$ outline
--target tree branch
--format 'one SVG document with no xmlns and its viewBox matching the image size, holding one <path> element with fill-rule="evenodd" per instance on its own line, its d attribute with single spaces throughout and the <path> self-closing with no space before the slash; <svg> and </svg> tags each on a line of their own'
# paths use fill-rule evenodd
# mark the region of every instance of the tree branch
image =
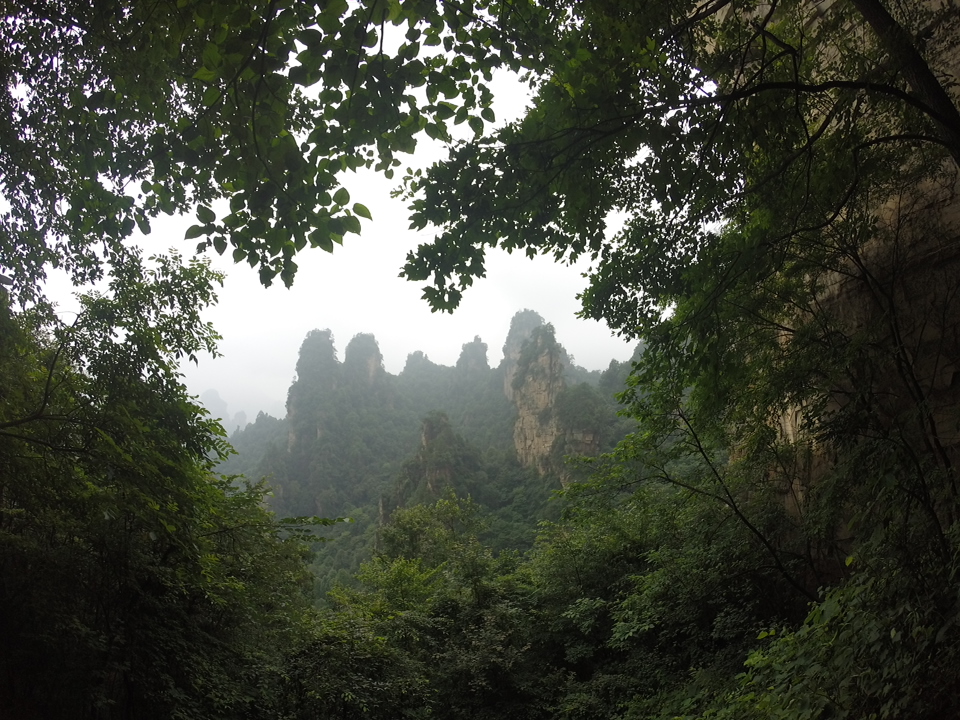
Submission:
<svg viewBox="0 0 960 720">
<path fill-rule="evenodd" d="M 881 44 L 920 101 L 931 110 L 927 114 L 937 122 L 943 134 L 943 138 L 956 164 L 960 167 L 960 112 L 913 43 L 913 39 L 906 31 L 889 13 L 881 0 L 849 0 L 875 32 Z"/>
</svg>

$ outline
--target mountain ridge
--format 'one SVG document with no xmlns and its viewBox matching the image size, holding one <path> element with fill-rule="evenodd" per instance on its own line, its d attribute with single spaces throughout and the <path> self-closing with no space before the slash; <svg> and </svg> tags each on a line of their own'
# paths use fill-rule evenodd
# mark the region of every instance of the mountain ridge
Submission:
<svg viewBox="0 0 960 720">
<path fill-rule="evenodd" d="M 286 418 L 278 419 L 261 413 L 256 420 L 230 437 L 237 452 L 219 470 L 253 479 L 266 478 L 273 491 L 269 506 L 280 516 L 351 517 L 352 525 L 331 531 L 336 548 L 323 550 L 321 563 L 337 569 L 354 568 L 373 546 L 378 526 L 396 509 L 412 503 L 433 502 L 450 490 L 475 497 L 492 518 L 504 548 L 523 549 L 532 542 L 535 525 L 549 514 L 546 503 L 551 494 L 575 478 L 577 470 L 564 462 L 567 455 L 595 455 L 610 449 L 628 431 L 624 420 L 617 418 L 613 390 L 622 386 L 631 365 L 612 360 L 607 370 L 590 372 L 576 366 L 556 337 L 552 326 L 530 309 L 515 314 L 504 345 L 504 359 L 496 368 L 489 367 L 486 344 L 478 337 L 464 344 L 456 366 L 436 365 L 422 352 L 411 353 L 398 376 L 385 371 L 376 338 L 361 332 L 349 340 L 341 362 L 330 330 L 312 330 L 305 336 L 296 364 L 296 377 L 288 390 Z"/>
</svg>

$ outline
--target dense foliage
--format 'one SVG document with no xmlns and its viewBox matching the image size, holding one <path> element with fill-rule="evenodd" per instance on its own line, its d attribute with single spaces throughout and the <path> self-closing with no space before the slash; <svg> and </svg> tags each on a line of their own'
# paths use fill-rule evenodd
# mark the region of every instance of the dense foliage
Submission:
<svg viewBox="0 0 960 720">
<path fill-rule="evenodd" d="M 14 313 L 5 294 L 0 300 L 0 350 L 3 372 L 3 407 L 0 428 L 0 602 L 4 651 L 0 660 L 0 699 L 11 716 L 57 718 L 169 717 L 196 718 L 257 716 L 276 701 L 270 685 L 282 674 L 286 650 L 304 626 L 302 615 L 309 607 L 302 545 L 261 508 L 262 486 L 235 487 L 212 469 L 227 448 L 221 432 L 186 395 L 175 374 L 176 356 L 213 341 L 207 328 L 192 322 L 194 309 L 206 302 L 216 277 L 202 264 L 181 265 L 157 259 L 143 266 L 147 281 L 127 284 L 122 291 L 84 296 L 82 312 L 69 327 L 38 311 Z"/>
<path fill-rule="evenodd" d="M 548 498 L 570 475 L 563 458 L 582 451 L 559 438 L 552 449 L 550 471 L 543 472 L 519 462 L 513 436 L 518 411 L 506 392 L 519 393 L 541 371 L 535 363 L 539 353 L 553 353 L 565 360 L 548 380 L 561 388 L 555 407 L 546 407 L 541 414 L 556 414 L 561 430 L 585 430 L 606 444 L 595 451 L 612 448 L 630 426 L 616 416 L 614 376 L 623 370 L 616 362 L 607 371 L 607 389 L 600 390 L 601 373 L 590 373 L 574 365 L 539 315 L 528 310 L 515 315 L 505 345 L 506 359 L 496 368 L 489 367 L 486 345 L 479 337 L 464 345 L 455 367 L 438 366 L 420 352 L 412 353 L 398 377 L 385 372 L 376 339 L 363 333 L 351 339 L 341 363 L 330 331 L 310 331 L 303 343 L 296 366 L 297 376 L 288 393 L 287 415 L 282 421 L 263 415 L 230 439 L 237 453 L 219 465 L 220 471 L 266 478 L 271 488 L 270 507 L 282 516 L 321 515 L 351 519 L 324 532 L 333 542 L 323 548 L 313 566 L 320 595 L 339 582 L 347 582 L 377 543 L 378 529 L 397 508 L 433 502 L 450 491 L 475 500 L 489 515 L 490 528 L 482 538 L 495 549 L 527 550 L 533 544 L 536 522 L 557 515 Z M 568 379 L 585 378 L 594 382 L 568 386 Z M 537 340 L 549 337 L 548 348 Z"/>
<path fill-rule="evenodd" d="M 959 713 L 957 407 L 960 407 L 955 186 L 960 162 L 960 113 L 956 107 L 958 16 L 952 4 L 854 0 L 272 2 L 256 6 L 237 0 L 26 2 L 6 5 L 0 33 L 0 266 L 13 275 L 0 317 L 0 620 L 9 651 L 0 657 L 0 701 L 22 717 L 954 718 Z M 195 212 L 188 236 L 259 269 L 263 282 L 294 279 L 296 253 L 308 246 L 329 249 L 359 229 L 367 208 L 353 201 L 339 177 L 362 166 L 391 174 L 421 135 L 448 142 L 449 158 L 403 180 L 415 229 L 432 226 L 437 238 L 410 253 L 405 271 L 436 309 L 453 309 L 494 246 L 592 261 L 583 313 L 644 342 L 621 397 L 635 430 L 565 491 L 567 506 L 524 557 L 485 545 L 474 502 L 444 495 L 430 505 L 395 508 L 377 553 L 319 614 L 308 607 L 296 529 L 286 531 L 259 505 L 260 489 L 243 490 L 212 472 L 226 446 L 177 382 L 175 362 L 210 347 L 215 338 L 197 313 L 212 297 L 209 271 L 173 256 L 146 262 L 125 241 L 160 213 Z M 465 406 L 426 408 L 408 425 L 400 385 L 380 373 L 373 338 L 357 336 L 340 364 L 323 332 L 309 336 L 284 425 L 262 417 L 263 447 L 288 469 L 278 501 L 291 501 L 305 513 L 374 498 L 376 485 L 399 477 L 403 500 L 428 499 L 422 483 L 499 490 L 489 463 L 472 448 Z M 109 291 L 85 296 L 83 313 L 65 326 L 42 301 L 39 281 L 50 266 L 65 268 L 77 284 L 105 277 Z M 489 77 L 503 67 L 527 72 L 534 98 L 521 121 L 491 131 Z M 485 393 L 477 344 L 445 371 L 451 390 Z M 593 396 L 571 381 L 544 419 L 570 423 Z M 352 481 L 340 487 L 296 487 L 310 472 Z M 366 447 L 389 447 L 396 467 L 371 467 Z M 411 385 L 435 371 L 424 356 L 409 365 Z M 422 417 L 440 444 L 416 454 Z M 338 468 L 320 450 L 342 445 L 351 462 Z M 503 434 L 503 423 L 476 433 L 486 443 Z M 452 125 L 465 124 L 473 138 L 452 142 Z M 397 434 L 370 431 L 383 418 Z M 211 207 L 222 198 L 230 208 L 222 218 Z"/>
</svg>

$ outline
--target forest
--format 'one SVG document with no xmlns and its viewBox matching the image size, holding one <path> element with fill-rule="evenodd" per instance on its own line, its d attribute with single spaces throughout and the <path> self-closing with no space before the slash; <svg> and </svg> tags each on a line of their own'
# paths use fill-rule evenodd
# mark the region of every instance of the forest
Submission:
<svg viewBox="0 0 960 720">
<path fill-rule="evenodd" d="M 338 584 L 347 584 L 378 545 L 378 538 L 396 510 L 446 499 L 449 493 L 475 502 L 487 525 L 478 538 L 493 550 L 530 550 L 538 521 L 557 515 L 559 504 L 550 502 L 553 492 L 589 475 L 564 459 L 609 451 L 630 431 L 631 422 L 617 416 L 616 394 L 630 373 L 631 363 L 612 360 L 605 371 L 590 372 L 576 365 L 540 315 L 528 309 L 514 315 L 503 349 L 503 359 L 495 369 L 488 364 L 487 345 L 478 337 L 464 345 L 454 368 L 435 364 L 419 350 L 410 354 L 402 372 L 396 377 L 385 371 L 377 340 L 370 334 L 356 334 L 346 346 L 342 364 L 330 330 L 312 330 L 303 341 L 296 365 L 296 379 L 289 389 L 286 416 L 280 420 L 260 412 L 255 421 L 229 437 L 235 453 L 217 466 L 218 473 L 267 479 L 271 492 L 267 505 L 281 518 L 314 516 L 350 519 L 324 530 L 325 539 L 336 541 L 319 549 L 312 567 L 318 599 Z"/>
<path fill-rule="evenodd" d="M 960 11 L 940 0 L 269 0 L 38 0 L 4 4 L 0 42 L 0 631 L 0 715 L 18 720 L 449 718 L 716 720 L 930 719 L 960 718 L 960 410 L 960 111 L 957 103 Z M 494 248 L 590 263 L 581 312 L 638 344 L 633 359 L 590 374 L 572 362 L 550 325 L 530 310 L 515 315 L 501 365 L 491 368 L 482 339 L 465 344 L 455 368 L 413 352 L 399 376 L 384 372 L 375 337 L 357 334 L 339 357 L 332 333 L 317 328 L 303 340 L 283 419 L 263 415 L 231 439 L 182 384 L 181 364 L 216 351 L 218 332 L 203 318 L 223 280 L 204 253 L 225 254 L 258 273 L 263 285 L 296 283 L 297 257 L 360 241 L 372 214 L 343 184 L 359 168 L 394 178 L 413 227 L 433 238 L 411 249 L 402 271 L 436 312 L 455 312 Z M 532 96 L 521 119 L 498 126 L 490 82 L 497 71 L 520 75 Z M 161 254 L 134 240 L 164 216 L 193 216 L 182 247 Z M 81 309 L 60 315 L 44 284 L 54 270 L 71 278 Z M 445 156 L 425 169 L 404 172 L 404 160 L 425 138 L 445 145 Z"/>
</svg>

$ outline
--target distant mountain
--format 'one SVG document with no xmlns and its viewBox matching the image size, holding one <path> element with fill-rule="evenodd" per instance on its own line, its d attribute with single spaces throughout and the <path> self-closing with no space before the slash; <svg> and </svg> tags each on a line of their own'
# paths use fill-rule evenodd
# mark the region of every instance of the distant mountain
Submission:
<svg viewBox="0 0 960 720">
<path fill-rule="evenodd" d="M 199 397 L 200 401 L 212 418 L 219 420 L 221 424 L 227 432 L 233 432 L 244 428 L 247 424 L 247 418 L 246 414 L 243 410 L 231 415 L 228 410 L 228 405 L 220 396 L 217 390 L 212 388 L 203 392 Z"/>
<path fill-rule="evenodd" d="M 533 311 L 523 310 L 514 317 L 503 350 L 504 359 L 497 368 L 489 367 L 486 344 L 478 337 L 464 345 L 455 367 L 437 365 L 421 352 L 411 353 L 400 375 L 386 373 L 375 337 L 359 333 L 348 343 L 341 363 L 330 330 L 312 330 L 304 339 L 296 365 L 296 379 L 289 389 L 284 420 L 262 414 L 230 438 L 237 452 L 220 469 L 254 479 L 265 476 L 273 489 L 272 508 L 282 516 L 352 517 L 355 522 L 331 532 L 339 540 L 322 552 L 320 573 L 329 585 L 369 554 L 378 526 L 398 507 L 435 500 L 451 490 L 472 497 L 489 512 L 494 545 L 521 549 L 532 542 L 534 524 L 546 514 L 549 494 L 575 477 L 563 458 L 569 455 L 595 455 L 612 447 L 629 429 L 617 415 L 614 394 L 621 389 L 631 364 L 613 361 L 605 372 L 589 372 L 574 365 L 554 335 L 554 329 Z"/>
</svg>

